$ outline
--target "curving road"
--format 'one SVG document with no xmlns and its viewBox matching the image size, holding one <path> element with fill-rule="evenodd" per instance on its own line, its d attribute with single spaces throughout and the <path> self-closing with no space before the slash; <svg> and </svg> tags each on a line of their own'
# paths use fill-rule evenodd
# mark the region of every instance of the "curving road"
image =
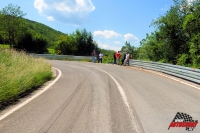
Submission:
<svg viewBox="0 0 200 133">
<path fill-rule="evenodd" d="M 35 98 L 24 106 L 21 107 L 17 110 L 4 118 L 2 116 L 8 111 L 0 112 L 0 133 L 81 133 L 144 133 L 179 133 L 189 132 L 182 128 L 168 128 L 175 116 L 177 112 L 182 112 L 192 116 L 193 120 L 197 120 L 200 121 L 200 91 L 197 87 L 195 88 L 156 74 L 127 67 L 122 66 L 101 64 L 67 61 L 50 61 L 53 67 L 58 68 L 62 73 L 62 74 L 58 81 L 40 95 Z M 198 124 L 191 133 L 200 133 L 200 124 Z M 28 99 L 34 96 L 30 96 Z"/>
</svg>

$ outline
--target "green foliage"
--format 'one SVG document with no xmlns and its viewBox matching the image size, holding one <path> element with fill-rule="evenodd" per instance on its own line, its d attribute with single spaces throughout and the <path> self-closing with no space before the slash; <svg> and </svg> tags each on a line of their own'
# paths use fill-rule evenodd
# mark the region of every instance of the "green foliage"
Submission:
<svg viewBox="0 0 200 133">
<path fill-rule="evenodd" d="M 102 63 L 113 63 L 114 61 L 114 60 L 113 56 L 115 51 L 111 50 L 107 50 L 98 48 L 97 53 L 97 59 L 100 57 L 98 57 L 100 53 L 100 51 L 103 55 Z"/>
<path fill-rule="evenodd" d="M 74 34 L 70 34 L 72 35 L 64 35 L 59 37 L 58 42 L 56 42 L 56 45 L 55 50 L 57 51 L 61 51 L 59 52 L 58 53 L 58 54 L 71 55 L 75 55 L 75 54 L 77 51 L 77 42 Z"/>
<path fill-rule="evenodd" d="M 127 42 L 126 40 L 125 44 L 126 45 L 121 48 L 121 53 L 127 53 L 128 52 L 131 56 L 129 57 L 135 59 L 138 58 L 137 51 L 137 49 L 133 46 L 131 46 L 130 42 Z"/>
<path fill-rule="evenodd" d="M 87 32 L 86 29 L 81 30 L 77 29 L 74 35 L 76 40 L 77 46 L 77 50 L 76 55 L 89 56 L 90 56 L 93 50 L 96 49 L 97 49 L 97 48 L 93 42 L 93 37 L 91 33 L 92 32 Z"/>
<path fill-rule="evenodd" d="M 0 85 L 0 108 L 1 108 L 5 105 L 16 100 L 22 95 L 27 92 L 41 85 L 48 80 L 52 78 L 51 65 L 46 62 L 45 60 L 41 59 L 36 59 L 32 57 L 25 54 L 26 53 L 20 52 L 21 53 L 11 50 L 6 49 L 8 50 L 0 50 L 0 78 L 1 76 Z"/>
<path fill-rule="evenodd" d="M 81 30 L 81 32 L 78 28 L 76 31 L 77 32 L 67 35 L 60 36 L 58 40 L 55 44 L 55 50 L 57 51 L 61 51 L 57 54 L 73 55 L 90 56 L 92 51 L 95 49 L 97 50 L 98 46 L 94 43 L 93 38 L 91 33 L 86 31 L 86 29 Z"/>
<path fill-rule="evenodd" d="M 55 49 L 51 48 L 47 48 L 49 54 L 56 54 L 56 53 Z"/>
<path fill-rule="evenodd" d="M 157 61 L 176 64 L 186 66 L 196 67 L 196 68 L 200 66 L 199 58 L 200 52 L 200 14 L 199 16 L 200 8 L 200 1 L 197 0 L 188 2 L 187 0 L 174 0 L 174 5 L 170 7 L 169 11 L 166 12 L 166 14 L 153 21 L 151 25 L 156 27 L 156 31 L 150 34 L 152 35 L 147 35 L 146 38 L 141 41 L 141 45 L 138 49 L 138 59 L 144 59 L 153 61 Z"/>
<path fill-rule="evenodd" d="M 57 31 L 43 24 L 26 19 L 22 18 L 22 17 L 26 15 L 21 11 L 19 6 L 15 6 L 12 4 L 10 4 L 4 8 L 0 11 L 0 43 L 5 44 L 3 43 L 7 43 L 10 44 L 10 48 L 14 47 L 18 47 L 18 43 L 22 44 L 21 43 L 22 41 L 21 39 L 27 34 L 31 34 L 32 38 L 41 44 L 45 43 L 46 47 L 50 47 L 53 48 L 55 43 L 60 35 L 65 35 L 64 33 Z M 44 52 L 43 46 L 41 46 Z M 44 41 L 43 42 L 43 43 L 40 42 Z"/>
<path fill-rule="evenodd" d="M 41 38 L 33 38 L 31 34 L 30 33 L 26 33 L 25 35 L 21 37 L 18 43 L 18 44 L 14 47 L 18 49 L 22 49 L 27 52 L 31 53 L 35 53 L 40 54 L 47 53 L 47 41 L 45 39 Z"/>
<path fill-rule="evenodd" d="M 144 39 L 139 43 L 141 43 L 141 47 L 139 47 L 137 53 L 138 51 L 138 59 L 143 60 L 159 61 L 163 59 L 166 54 L 165 52 L 164 52 L 166 48 L 163 43 L 164 42 L 159 42 L 157 39 L 159 35 L 158 32 L 155 32 L 151 33 L 151 35 L 146 34 L 146 39 Z"/>
<path fill-rule="evenodd" d="M 0 11 L 0 24 L 1 38 L 7 39 L 9 42 L 11 49 L 15 44 L 17 40 L 17 38 L 24 30 L 24 21 L 21 19 L 25 14 L 21 11 L 19 6 L 15 6 L 12 4 L 10 4 L 4 8 Z"/>
<path fill-rule="evenodd" d="M 55 43 L 56 42 L 58 41 L 60 36 L 64 36 L 65 34 L 59 31 L 55 30 L 50 27 L 40 23 L 26 19 L 25 20 L 27 24 L 28 32 L 32 34 L 33 38 L 42 38 L 46 40 L 47 40 L 48 46 L 49 47 L 53 48 Z"/>
<path fill-rule="evenodd" d="M 11 47 L 7 44 L 0 44 L 0 49 L 7 49 Z"/>
<path fill-rule="evenodd" d="M 182 54 L 178 59 L 177 65 L 178 64 L 179 65 L 186 66 L 190 66 L 189 62 L 190 64 L 190 58 L 188 54 Z"/>
<path fill-rule="evenodd" d="M 10 48 L 16 48 L 21 50 L 25 50 L 27 52 L 42 53 L 46 53 L 48 52 L 47 48 L 54 49 L 55 49 L 54 52 L 51 50 L 54 54 L 62 54 L 75 55 L 90 56 L 92 51 L 95 49 L 98 50 L 98 46 L 96 42 L 93 39 L 91 32 L 87 32 L 86 29 L 81 30 L 77 29 L 76 31 L 69 35 L 55 30 L 43 24 L 42 24 L 29 20 L 21 18 L 25 15 L 20 9 L 20 7 L 9 4 L 7 7 L 3 8 L 3 9 L 0 13 L 0 43 L 8 43 L 10 44 Z"/>
</svg>

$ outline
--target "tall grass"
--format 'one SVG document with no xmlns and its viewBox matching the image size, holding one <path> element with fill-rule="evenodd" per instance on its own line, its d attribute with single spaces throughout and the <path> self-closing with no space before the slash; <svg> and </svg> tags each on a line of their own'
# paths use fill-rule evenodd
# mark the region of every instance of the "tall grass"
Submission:
<svg viewBox="0 0 200 133">
<path fill-rule="evenodd" d="M 16 100 L 22 95 L 37 87 L 41 85 L 46 81 L 52 78 L 51 65 L 47 63 L 44 59 L 37 59 L 27 55 L 23 52 L 19 52 L 12 50 L 4 50 L 0 49 L 0 109 L 7 104 Z"/>
</svg>

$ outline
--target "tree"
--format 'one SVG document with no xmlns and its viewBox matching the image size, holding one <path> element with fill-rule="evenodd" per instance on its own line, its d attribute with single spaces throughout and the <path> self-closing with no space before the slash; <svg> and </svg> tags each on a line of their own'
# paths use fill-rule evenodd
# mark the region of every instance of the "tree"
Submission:
<svg viewBox="0 0 200 133">
<path fill-rule="evenodd" d="M 59 39 L 57 43 L 56 44 L 56 48 L 54 48 L 58 51 L 60 51 L 59 55 L 60 54 L 70 55 L 74 55 L 76 53 L 77 49 L 77 43 L 75 37 L 75 35 L 73 34 L 69 35 L 63 35 L 59 36 Z"/>
<path fill-rule="evenodd" d="M 159 17 L 159 18 L 152 22 L 152 25 L 156 27 L 156 31 L 151 34 L 146 36 L 146 38 L 141 41 L 141 45 L 138 51 L 139 59 L 145 59 L 153 61 L 161 61 L 163 62 L 186 66 L 199 67 L 200 65 L 200 14 L 199 16 L 200 8 L 200 0 L 190 0 L 192 1 L 184 0 L 174 0 L 174 5 L 170 7 L 169 11 L 167 11 L 165 15 Z"/>
<path fill-rule="evenodd" d="M 133 58 L 137 59 L 135 58 L 137 58 L 137 54 L 136 49 L 133 45 L 132 47 L 129 41 L 128 43 L 126 40 L 125 45 L 126 46 L 122 46 L 121 51 L 121 52 L 125 52 L 123 53 L 129 52 L 129 53 L 132 57 Z"/>
<path fill-rule="evenodd" d="M 21 37 L 18 42 L 18 43 L 15 47 L 15 48 L 25 50 L 27 52 L 31 53 L 35 53 L 42 54 L 47 52 L 47 40 L 43 38 L 39 37 L 41 38 L 37 37 L 39 38 L 33 38 L 33 35 L 32 34 L 27 32 L 28 33 L 26 33 L 22 36 Z"/>
<path fill-rule="evenodd" d="M 97 50 L 98 48 L 98 46 L 94 40 L 93 42 L 93 38 L 91 33 L 86 31 L 86 29 L 80 31 L 78 28 L 75 33 L 74 31 L 72 34 L 59 36 L 59 38 L 57 42 L 55 43 L 56 47 L 55 49 L 60 51 L 60 54 L 74 55 L 89 56 L 90 56 L 92 51 L 95 49 Z"/>
<path fill-rule="evenodd" d="M 22 13 L 24 12 L 22 11 L 21 11 L 19 6 L 14 6 L 13 4 L 9 4 L 7 7 L 3 8 L 0 12 L 0 30 L 4 33 L 0 33 L 4 35 L 5 35 L 6 39 L 8 39 L 10 46 L 11 49 L 15 44 L 18 38 L 17 38 L 22 32 L 23 34 L 24 27 L 25 29 L 23 22 L 23 20 L 21 18 L 27 14 Z"/>
<path fill-rule="evenodd" d="M 200 8 L 200 1 L 195 1 L 191 7 L 190 5 L 190 11 L 186 16 L 183 23 L 183 28 L 185 32 L 186 32 L 189 39 L 188 42 L 189 47 L 189 51 L 187 55 L 186 54 L 181 57 L 179 61 L 181 65 L 184 64 L 188 63 L 188 60 L 190 60 L 189 63 L 191 63 L 192 66 L 198 68 L 200 67 L 200 14 L 199 16 Z"/>
<path fill-rule="evenodd" d="M 185 32 L 187 31 L 183 29 L 183 23 L 186 16 L 191 12 L 189 8 L 193 5 L 192 3 L 188 3 L 188 0 L 174 0 L 174 5 L 170 7 L 169 11 L 167 11 L 165 15 L 161 16 L 157 19 L 152 22 L 151 26 L 154 26 L 157 30 L 150 35 L 146 36 L 146 39 L 143 39 L 143 41 L 141 41 L 141 47 L 139 52 L 146 52 L 146 56 L 143 55 L 145 54 L 138 54 L 142 56 L 139 57 L 146 57 L 150 60 L 155 61 L 159 61 L 177 64 L 179 59 L 182 55 L 187 54 L 189 51 L 189 46 L 188 42 L 190 38 L 188 32 Z"/>
<path fill-rule="evenodd" d="M 96 47 L 93 40 L 93 36 L 92 36 L 91 32 L 87 32 L 86 29 L 81 30 L 81 32 L 78 28 L 75 33 L 75 37 L 77 41 L 77 51 L 76 55 L 80 55 L 84 56 L 83 55 L 87 56 L 91 55 L 91 53 Z"/>
</svg>

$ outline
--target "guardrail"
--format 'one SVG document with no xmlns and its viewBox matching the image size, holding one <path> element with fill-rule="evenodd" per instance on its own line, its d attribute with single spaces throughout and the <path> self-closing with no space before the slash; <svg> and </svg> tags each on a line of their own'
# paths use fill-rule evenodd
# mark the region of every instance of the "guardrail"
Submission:
<svg viewBox="0 0 200 133">
<path fill-rule="evenodd" d="M 92 57 L 90 56 L 81 56 L 67 55 L 59 55 L 45 54 L 33 54 L 34 57 L 40 57 L 53 60 L 69 60 L 67 59 L 74 60 L 92 60 Z"/>
<path fill-rule="evenodd" d="M 129 60 L 129 65 L 131 66 L 140 67 L 146 69 L 157 71 L 171 75 L 184 79 L 200 84 L 200 69 L 190 68 L 191 67 L 186 67 L 175 65 L 163 63 L 155 62 L 144 61 L 134 60 Z"/>
<path fill-rule="evenodd" d="M 145 61 L 135 60 L 131 60 L 130 58 L 129 63 L 130 66 L 139 67 L 146 69 L 152 70 L 164 73 L 178 77 L 184 79 L 200 84 L 200 69 L 190 68 L 191 67 L 186 67 L 175 65 L 163 63 L 155 62 Z M 61 55 L 43 54 L 35 54 L 32 56 L 37 57 L 42 57 L 47 59 L 64 60 L 69 60 L 67 59 L 74 60 L 87 60 L 91 61 L 92 60 L 91 56 L 81 56 L 65 55 Z"/>
</svg>

